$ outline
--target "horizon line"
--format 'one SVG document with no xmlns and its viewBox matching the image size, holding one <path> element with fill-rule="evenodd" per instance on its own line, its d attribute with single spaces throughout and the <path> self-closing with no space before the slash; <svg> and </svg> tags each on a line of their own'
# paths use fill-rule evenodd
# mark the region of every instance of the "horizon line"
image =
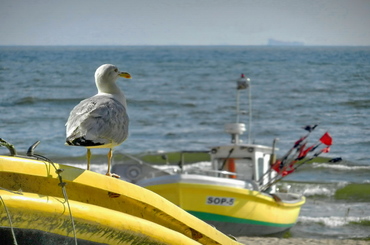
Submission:
<svg viewBox="0 0 370 245">
<path fill-rule="evenodd" d="M 294 47 L 298 48 L 307 47 L 370 47 L 370 45 L 335 45 L 309 45 L 303 44 L 305 45 L 276 44 L 270 45 L 272 44 L 248 44 L 244 45 L 240 44 L 120 44 L 64 44 L 0 44 L 0 47 L 204 47 L 208 46 L 213 47 L 249 47 Z"/>
</svg>

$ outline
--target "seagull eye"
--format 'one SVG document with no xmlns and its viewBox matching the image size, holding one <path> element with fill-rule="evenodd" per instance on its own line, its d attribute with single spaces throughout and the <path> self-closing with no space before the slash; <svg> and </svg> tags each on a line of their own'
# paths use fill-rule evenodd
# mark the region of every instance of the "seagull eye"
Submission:
<svg viewBox="0 0 370 245">
<path fill-rule="evenodd" d="M 117 72 L 118 72 L 118 69 L 116 67 L 114 71 Z"/>
</svg>

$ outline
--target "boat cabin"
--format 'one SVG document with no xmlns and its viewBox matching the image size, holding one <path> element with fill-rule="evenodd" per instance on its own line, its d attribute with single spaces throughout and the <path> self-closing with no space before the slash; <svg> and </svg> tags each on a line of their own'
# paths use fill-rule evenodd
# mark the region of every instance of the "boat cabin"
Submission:
<svg viewBox="0 0 370 245">
<path fill-rule="evenodd" d="M 210 152 L 211 156 L 212 168 L 215 177 L 225 177 L 243 180 L 253 180 L 259 185 L 267 184 L 273 176 L 264 177 L 264 175 L 270 168 L 270 159 L 272 151 L 272 148 L 267 146 L 248 144 L 232 144 L 220 146 L 212 147 Z M 259 182 L 263 176 L 263 181 Z"/>
</svg>

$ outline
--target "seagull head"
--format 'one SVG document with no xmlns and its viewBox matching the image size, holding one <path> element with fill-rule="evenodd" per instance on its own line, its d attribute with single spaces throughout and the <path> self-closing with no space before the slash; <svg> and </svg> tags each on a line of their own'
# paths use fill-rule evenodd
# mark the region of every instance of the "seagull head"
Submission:
<svg viewBox="0 0 370 245">
<path fill-rule="evenodd" d="M 126 72 L 121 72 L 115 65 L 109 64 L 106 64 L 102 65 L 98 68 L 97 69 L 95 73 L 95 80 L 97 88 L 99 93 L 105 93 L 114 94 L 119 93 L 121 92 L 119 88 L 117 87 L 115 83 L 118 77 L 123 77 L 128 79 L 132 78 L 130 74 Z"/>
</svg>

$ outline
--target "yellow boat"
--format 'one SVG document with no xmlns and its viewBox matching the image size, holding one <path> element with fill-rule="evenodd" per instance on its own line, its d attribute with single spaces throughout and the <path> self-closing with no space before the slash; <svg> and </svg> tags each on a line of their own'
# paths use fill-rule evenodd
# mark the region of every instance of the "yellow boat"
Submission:
<svg viewBox="0 0 370 245">
<path fill-rule="evenodd" d="M 269 182 L 267 177 L 261 184 L 257 181 L 269 170 L 269 147 L 256 145 L 239 144 L 214 147 L 211 151 L 211 164 L 208 169 L 196 167 L 183 169 L 176 173 L 141 179 L 135 183 L 159 194 L 188 212 L 214 226 L 223 233 L 235 236 L 260 236 L 281 233 L 289 229 L 296 223 L 301 207 L 305 202 L 304 196 L 298 194 L 277 192 L 274 185 L 267 191 L 261 192 L 260 187 Z M 226 161 L 224 168 L 220 170 L 220 166 Z M 232 154 L 228 157 L 230 150 L 232 150 Z"/>
<path fill-rule="evenodd" d="M 247 130 L 245 124 L 239 122 L 239 116 L 241 112 L 239 108 L 239 91 L 250 87 L 249 81 L 243 75 L 237 84 L 237 123 L 225 124 L 225 131 L 231 135 L 231 144 L 222 145 L 211 147 L 208 152 L 210 156 L 209 161 L 195 164 L 185 164 L 186 161 L 183 156 L 192 152 L 182 152 L 179 160 L 179 169 L 166 163 L 160 170 L 151 168 L 151 164 L 145 164 L 144 160 L 132 157 L 137 163 L 126 163 L 113 166 L 115 172 L 123 175 L 130 181 L 155 192 L 169 200 L 189 213 L 207 222 L 226 234 L 237 236 L 253 235 L 260 236 L 285 232 L 295 224 L 299 215 L 301 207 L 305 202 L 305 198 L 299 194 L 278 192 L 274 182 L 277 176 L 276 172 L 270 170 L 274 159 L 275 146 L 271 147 L 261 145 L 251 144 L 248 136 L 248 143 L 243 143 L 239 137 Z M 162 153 L 163 160 L 169 161 L 167 155 Z"/>
<path fill-rule="evenodd" d="M 156 194 L 148 190 L 138 186 L 115 178 L 69 166 L 57 164 L 47 159 L 37 155 L 27 156 L 18 156 L 13 149 L 10 156 L 0 155 L 0 230 L 1 244 L 187 244 L 239 244 L 239 243 L 197 218 Z"/>
</svg>

